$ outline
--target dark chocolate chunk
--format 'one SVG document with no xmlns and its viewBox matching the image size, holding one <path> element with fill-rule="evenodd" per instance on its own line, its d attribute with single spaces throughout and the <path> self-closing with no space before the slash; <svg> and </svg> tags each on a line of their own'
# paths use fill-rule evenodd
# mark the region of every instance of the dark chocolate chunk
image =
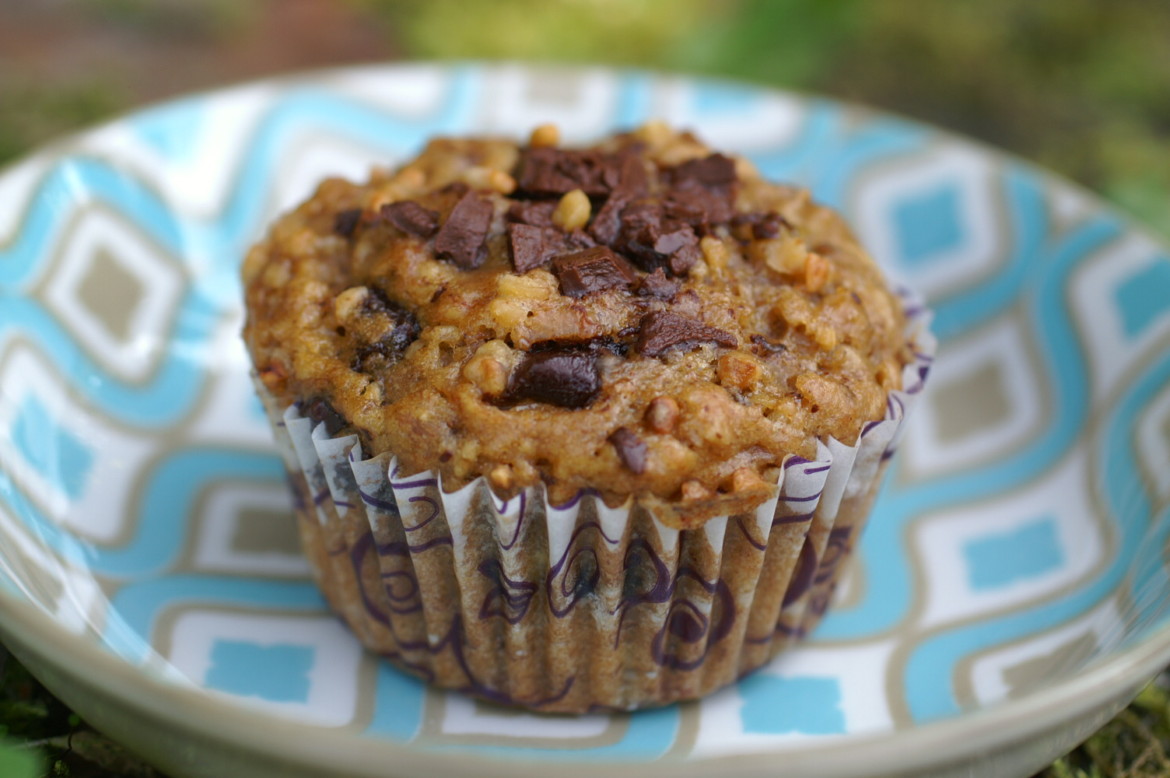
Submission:
<svg viewBox="0 0 1170 778">
<path fill-rule="evenodd" d="M 701 159 L 690 160 L 667 170 L 667 178 L 677 186 L 687 182 L 694 182 L 704 187 L 713 188 L 726 186 L 733 183 L 737 180 L 734 161 L 729 157 L 716 153 Z"/>
<path fill-rule="evenodd" d="M 673 298 L 680 288 L 680 284 L 676 281 L 667 278 L 663 269 L 659 267 L 643 278 L 637 290 L 638 296 L 647 296 L 667 300 Z"/>
<path fill-rule="evenodd" d="M 788 350 L 786 345 L 782 343 L 774 343 L 763 336 L 758 334 L 755 334 L 750 337 L 751 342 L 761 350 L 769 354 L 778 354 L 783 353 Z"/>
<path fill-rule="evenodd" d="M 519 201 L 512 204 L 507 212 L 505 217 L 507 221 L 542 227 L 553 227 L 552 215 L 557 206 L 557 202 L 545 201 Z"/>
<path fill-rule="evenodd" d="M 705 343 L 712 343 L 719 346 L 734 347 L 738 345 L 736 337 L 730 333 L 695 320 L 667 311 L 655 311 L 645 315 L 641 321 L 636 344 L 639 352 L 645 356 L 656 357 L 674 348 L 694 346 Z"/>
<path fill-rule="evenodd" d="M 514 267 L 517 272 L 522 274 L 543 265 L 560 249 L 560 245 L 549 240 L 550 236 L 546 234 L 552 229 L 521 223 L 512 223 L 507 226 L 508 243 Z"/>
<path fill-rule="evenodd" d="M 312 421 L 314 427 L 318 424 L 324 424 L 327 432 L 331 436 L 348 426 L 348 422 L 334 407 L 327 399 L 318 397 L 310 401 L 303 409 L 303 414 Z"/>
<path fill-rule="evenodd" d="M 729 192 L 712 190 L 692 185 L 681 188 L 673 189 L 667 192 L 664 204 L 666 215 L 685 222 L 705 232 L 708 226 L 730 221 L 733 215 L 732 199 Z"/>
<path fill-rule="evenodd" d="M 784 220 L 777 214 L 771 213 L 766 215 L 764 219 L 754 225 L 752 229 L 753 235 L 756 239 L 768 239 L 776 237 L 780 233 L 781 229 L 784 225 Z"/>
<path fill-rule="evenodd" d="M 565 246 L 570 249 L 579 250 L 595 247 L 599 244 L 588 233 L 578 229 L 564 236 L 562 240 Z"/>
<path fill-rule="evenodd" d="M 360 312 L 363 317 L 369 317 L 370 329 L 380 333 L 376 341 L 364 343 L 357 348 L 351 363 L 351 369 L 360 372 L 372 372 L 387 367 L 397 361 L 403 351 L 420 335 L 421 327 L 414 314 L 391 301 L 379 287 L 370 287 L 370 293 L 366 296 Z"/>
<path fill-rule="evenodd" d="M 616 182 L 610 195 L 594 215 L 589 228 L 590 234 L 602 244 L 613 245 L 617 238 L 622 225 L 623 211 L 632 200 L 643 195 L 647 187 L 647 176 L 645 167 L 636 147 L 629 147 L 619 152 L 620 167 L 615 178 Z"/>
<path fill-rule="evenodd" d="M 784 229 L 791 229 L 791 226 L 785 218 L 776 212 L 737 214 L 732 220 L 733 226 L 750 225 L 753 239 L 768 239 L 776 237 Z"/>
<path fill-rule="evenodd" d="M 485 260 L 484 244 L 490 227 L 493 214 L 493 206 L 491 201 L 468 190 L 461 197 L 436 235 L 434 247 L 437 256 L 450 260 L 463 269 L 471 269 L 479 266 Z"/>
<path fill-rule="evenodd" d="M 568 150 L 549 147 L 535 147 L 522 150 L 515 174 L 518 190 L 533 197 L 553 197 L 562 195 L 575 189 L 580 189 L 593 198 L 603 196 L 615 190 L 640 191 L 645 188 L 645 173 L 634 149 L 608 154 L 595 150 Z"/>
<path fill-rule="evenodd" d="M 335 215 L 333 229 L 335 233 L 343 237 L 350 238 L 354 233 L 360 221 L 363 214 L 363 210 L 359 208 L 341 210 Z"/>
<path fill-rule="evenodd" d="M 643 474 L 646 468 L 647 444 L 643 441 L 632 431 L 626 427 L 620 427 L 609 436 L 608 440 L 613 445 L 620 460 L 629 470 L 636 474 Z"/>
<path fill-rule="evenodd" d="M 562 254 L 552 260 L 552 271 L 558 277 L 562 294 L 572 297 L 581 297 L 590 293 L 618 287 L 629 288 L 638 280 L 636 271 L 621 257 L 605 246 L 597 246 L 568 254 Z"/>
<path fill-rule="evenodd" d="M 381 206 L 379 216 L 404 232 L 426 238 L 432 236 L 438 230 L 439 214 L 422 206 L 414 201 L 400 201 Z"/>
<path fill-rule="evenodd" d="M 692 226 L 681 221 L 663 217 L 662 208 L 653 203 L 635 202 L 623 211 L 621 231 L 615 244 L 618 249 L 630 257 L 644 270 L 651 272 L 656 268 L 662 267 L 675 275 L 684 275 L 699 258 L 699 240 Z"/>
<path fill-rule="evenodd" d="M 512 375 L 506 396 L 510 401 L 531 400 L 568 408 L 580 408 L 588 406 L 595 398 L 601 386 L 596 354 L 582 350 L 555 349 L 528 353 Z"/>
<path fill-rule="evenodd" d="M 594 215 L 589 227 L 590 234 L 599 242 L 610 246 L 617 240 L 622 224 L 622 213 L 629 201 L 624 192 L 614 192 Z"/>
<path fill-rule="evenodd" d="M 579 351 L 595 353 L 606 351 L 618 356 L 627 356 L 630 345 L 627 340 L 620 340 L 610 336 L 597 336 L 586 340 L 574 341 L 560 339 L 536 342 L 530 348 L 529 353 L 538 353 L 544 351 Z M 630 328 L 630 331 L 622 331 L 616 334 L 620 337 L 628 337 L 636 332 L 636 328 Z"/>
<path fill-rule="evenodd" d="M 643 149 L 641 144 L 635 144 L 622 149 L 616 156 L 619 171 L 617 184 L 612 187 L 615 192 L 621 192 L 631 197 L 637 197 L 643 195 L 647 189 L 648 179 L 645 165 L 642 156 Z"/>
<path fill-rule="evenodd" d="M 519 190 L 535 196 L 558 196 L 579 188 L 590 194 L 603 194 L 606 190 L 601 171 L 600 156 L 597 152 L 564 150 L 551 147 L 535 147 L 522 150 L 515 176 Z"/>
</svg>

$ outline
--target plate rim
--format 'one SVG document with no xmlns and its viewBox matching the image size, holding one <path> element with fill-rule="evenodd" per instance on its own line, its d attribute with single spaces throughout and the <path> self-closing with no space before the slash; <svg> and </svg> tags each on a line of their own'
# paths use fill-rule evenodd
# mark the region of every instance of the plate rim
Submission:
<svg viewBox="0 0 1170 778">
<path fill-rule="evenodd" d="M 0 633 L 6 646 L 16 645 L 36 659 L 25 663 L 36 676 L 41 662 L 143 716 L 163 720 L 173 728 L 258 756 L 292 758 L 297 764 L 335 771 L 339 766 L 355 775 L 383 776 L 376 758 L 394 757 L 395 770 L 457 768 L 459 775 L 515 775 L 515 766 L 554 766 L 566 776 L 594 776 L 599 767 L 635 766 L 640 774 L 701 778 L 714 766 L 771 774 L 780 758 L 788 769 L 817 770 L 816 775 L 875 775 L 939 764 L 938 746 L 946 746 L 946 761 L 957 763 L 1011 743 L 1022 743 L 1050 728 L 1129 699 L 1170 661 L 1170 623 L 1163 624 L 1132 645 L 1092 663 L 1086 671 L 1018 697 L 901 730 L 831 737 L 811 744 L 678 759 L 581 759 L 544 757 L 537 751 L 523 756 L 438 747 L 367 737 L 350 730 L 318 726 L 276 716 L 201 687 L 170 683 L 107 651 L 87 634 L 79 636 L 35 606 L 0 587 Z M 303 84 L 325 85 L 350 73 L 392 72 L 427 67 L 443 70 L 598 73 L 619 77 L 637 76 L 740 87 L 792 98 L 805 105 L 818 100 L 867 117 L 889 118 L 1038 174 L 1044 187 L 1059 186 L 1082 197 L 1091 212 L 1105 212 L 1120 222 L 1122 235 L 1136 233 L 1167 251 L 1166 238 L 1081 185 L 1036 163 L 960 133 L 890 111 L 847 100 L 740 79 L 661 69 L 507 60 L 422 60 L 372 62 L 304 69 L 205 88 L 138 105 L 101 122 L 52 139 L 0 167 L 0 179 L 32 160 L 52 161 L 73 152 L 86 137 L 137 116 L 187 100 L 221 98 L 233 92 L 267 88 L 279 91 Z M 272 728 L 269 738 L 257 738 L 258 722 Z"/>
</svg>

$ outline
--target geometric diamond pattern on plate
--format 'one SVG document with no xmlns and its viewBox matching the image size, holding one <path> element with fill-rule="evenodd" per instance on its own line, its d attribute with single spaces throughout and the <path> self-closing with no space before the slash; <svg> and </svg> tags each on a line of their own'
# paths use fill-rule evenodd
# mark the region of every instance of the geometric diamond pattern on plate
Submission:
<svg viewBox="0 0 1170 778">
<path fill-rule="evenodd" d="M 255 577 L 308 577 L 309 569 L 301 548 L 290 505 L 287 487 L 283 482 L 245 482 L 221 480 L 204 487 L 196 522 L 191 535 L 193 542 L 193 564 L 198 571 L 243 574 Z"/>
<path fill-rule="evenodd" d="M 895 644 L 892 639 L 855 645 L 808 645 L 789 650 L 755 673 L 699 702 L 700 728 L 691 756 L 699 758 L 721 754 L 799 746 L 845 734 L 874 733 L 890 729 L 893 725 L 885 688 L 886 667 Z"/>
<path fill-rule="evenodd" d="M 853 189 L 849 212 L 855 214 L 855 227 L 862 242 L 893 276 L 910 284 L 930 301 L 994 274 L 1009 243 L 1009 229 L 997 205 L 997 166 L 989 165 L 985 153 L 962 145 L 938 145 L 911 158 L 897 160 L 897 175 L 886 173 L 878 165 L 863 175 Z"/>
<path fill-rule="evenodd" d="M 660 118 L 674 126 L 686 128 L 702 127 L 701 138 L 712 147 L 746 153 L 759 149 L 773 149 L 786 146 L 800 134 L 807 112 L 806 107 L 790 96 L 767 92 L 736 84 L 692 81 L 687 79 L 661 78 L 656 84 L 654 99 L 647 111 L 647 117 Z"/>
<path fill-rule="evenodd" d="M 118 545 L 130 531 L 136 478 L 157 451 L 153 439 L 115 427 L 104 417 L 76 403 L 56 371 L 50 367 L 39 353 L 20 343 L 0 356 L 0 457 L 19 488 L 51 521 L 94 543 Z"/>
<path fill-rule="evenodd" d="M 261 221 L 262 225 L 311 196 L 323 179 L 331 177 L 341 177 L 355 182 L 368 179 L 372 165 L 393 166 L 399 161 L 379 149 L 356 141 L 352 138 L 317 129 L 312 132 L 297 133 L 281 156 L 281 161 L 266 192 L 268 196 L 267 210 Z"/>
<path fill-rule="evenodd" d="M 172 665 L 196 684 L 235 697 L 238 701 L 263 707 L 274 714 L 324 726 L 342 726 L 353 719 L 358 695 L 359 666 L 363 657 L 362 649 L 349 632 L 335 618 L 320 616 L 280 616 L 257 612 L 243 613 L 194 607 L 178 613 L 167 635 L 155 639 L 155 646 L 169 645 L 164 654 Z"/>
<path fill-rule="evenodd" d="M 1129 234 L 1121 239 L 1110 243 L 1086 259 L 1074 270 L 1069 283 L 1069 299 L 1078 334 L 1088 349 L 1089 371 L 1095 392 L 1100 395 L 1111 393 L 1118 380 L 1143 359 L 1151 346 L 1170 334 L 1170 260 L 1160 246 L 1142 234 Z"/>
<path fill-rule="evenodd" d="M 960 686 L 964 687 L 973 704 L 987 705 L 1010 697 L 1019 697 L 1048 682 L 1075 675 L 1081 667 L 1107 646 L 1111 636 L 1118 633 L 1122 618 L 1114 598 L 1109 599 L 1060 627 L 984 652 L 971 661 L 962 663 Z"/>
<path fill-rule="evenodd" d="M 203 443 L 214 445 L 231 444 L 243 447 L 266 449 L 272 445 L 272 432 L 250 377 L 250 362 L 240 334 L 243 316 L 239 305 L 235 305 L 224 316 L 206 342 L 192 348 L 200 353 L 200 359 L 214 360 L 218 368 L 214 380 L 208 387 L 197 416 L 192 422 L 186 433 L 188 442 L 193 445 Z"/>
<path fill-rule="evenodd" d="M 1096 516 L 1087 483 L 1089 474 L 1083 447 L 1078 447 L 1056 467 L 1017 491 L 993 499 L 981 500 L 923 516 L 911 525 L 912 554 L 926 579 L 922 585 L 925 601 L 917 629 L 928 629 L 994 611 L 1001 611 L 1037 603 L 1068 587 L 1081 584 L 1106 561 L 1113 544 L 1107 517 Z"/>
<path fill-rule="evenodd" d="M 442 693 L 441 714 L 428 717 L 438 725 L 438 732 L 424 731 L 423 736 L 441 734 L 444 742 L 496 744 L 518 739 L 527 744 L 534 740 L 553 741 L 546 745 L 555 746 L 560 741 L 576 741 L 577 745 L 601 746 L 618 741 L 623 732 L 621 727 L 614 727 L 610 716 L 595 714 L 569 717 L 540 715 L 519 710 L 484 704 L 464 695 L 453 693 Z"/>
<path fill-rule="evenodd" d="M 526 139 L 534 126 L 545 123 L 557 123 L 564 142 L 577 143 L 598 137 L 610 128 L 618 97 L 618 82 L 613 75 L 599 70 L 549 70 L 537 73 L 515 66 L 493 67 L 483 73 L 482 98 L 479 102 L 480 115 L 476 123 L 484 133 Z"/>
<path fill-rule="evenodd" d="M 40 182 L 51 158 L 43 154 L 28 159 L 6 169 L 0 179 L 0 203 L 5 203 L 4 207 L 0 207 L 0 250 L 12 241 L 17 231 L 23 224 L 22 220 L 27 217 L 32 193 Z"/>
<path fill-rule="evenodd" d="M 40 295 L 77 343 L 82 344 L 105 369 L 126 381 L 144 380 L 167 352 L 164 337 L 169 331 L 185 280 L 175 261 L 146 240 L 129 221 L 103 208 L 92 206 L 83 211 L 56 248 L 58 264 Z"/>
<path fill-rule="evenodd" d="M 84 136 L 76 144 L 83 153 L 118 159 L 128 173 L 156 189 L 176 211 L 199 217 L 211 217 L 221 212 L 235 180 L 254 128 L 268 107 L 274 91 L 271 86 L 256 85 L 219 92 L 214 99 L 188 98 L 175 103 L 157 106 L 135 117 L 135 121 L 119 121 Z"/>
<path fill-rule="evenodd" d="M 1019 317 L 1009 315 L 998 318 L 988 325 L 947 343 L 937 354 L 924 402 L 916 410 L 913 424 L 908 425 L 906 442 L 902 451 L 904 465 L 914 478 L 926 478 L 988 463 L 1015 450 L 1033 437 L 1044 422 L 1046 400 L 1043 391 L 1043 377 L 1037 374 L 1029 347 L 1029 337 Z"/>
<path fill-rule="evenodd" d="M 364 103 L 384 109 L 404 119 L 413 120 L 423 119 L 437 112 L 447 98 L 451 73 L 447 69 L 430 65 L 408 65 L 398 69 L 391 75 L 378 68 L 353 68 L 336 75 L 325 74 L 324 81 L 334 93 L 359 100 Z"/>
<path fill-rule="evenodd" d="M 1170 501 L 1170 417 L 1170 386 L 1167 386 L 1142 410 L 1134 426 L 1138 464 L 1144 477 L 1159 501 Z"/>
</svg>

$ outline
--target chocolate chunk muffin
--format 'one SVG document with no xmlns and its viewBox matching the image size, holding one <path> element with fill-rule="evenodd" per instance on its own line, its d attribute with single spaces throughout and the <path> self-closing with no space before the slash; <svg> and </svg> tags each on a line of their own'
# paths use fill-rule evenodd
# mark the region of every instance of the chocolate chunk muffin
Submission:
<svg viewBox="0 0 1170 778">
<path fill-rule="evenodd" d="M 764 181 L 744 159 L 712 151 L 691 134 L 654 123 L 583 149 L 560 148 L 555 127 L 539 127 L 525 145 L 502 139 L 434 139 L 418 157 L 394 171 L 375 171 L 367 183 L 326 180 L 306 203 L 277 221 L 244 262 L 247 316 L 244 333 L 261 391 L 285 447 L 307 549 L 329 599 L 369 646 L 414 673 L 488 699 L 546 710 L 637 707 L 695 696 L 732 681 L 808 630 L 825 607 L 840 565 L 864 519 L 907 407 L 925 376 L 931 347 L 918 310 L 906 308 L 836 214 L 811 202 L 806 191 Z"/>
</svg>

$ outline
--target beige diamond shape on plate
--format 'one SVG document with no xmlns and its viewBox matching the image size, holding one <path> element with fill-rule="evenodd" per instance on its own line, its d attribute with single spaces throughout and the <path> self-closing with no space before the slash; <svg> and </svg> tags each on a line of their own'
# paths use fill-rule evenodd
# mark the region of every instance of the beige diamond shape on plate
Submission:
<svg viewBox="0 0 1170 778">
<path fill-rule="evenodd" d="M 107 371 L 124 380 L 135 382 L 146 380 L 166 354 L 166 343 L 184 285 L 183 273 L 174 259 L 119 215 L 102 207 L 90 206 L 76 215 L 53 252 L 50 268 L 43 277 L 53 279 L 36 292 L 79 345 Z"/>
</svg>

